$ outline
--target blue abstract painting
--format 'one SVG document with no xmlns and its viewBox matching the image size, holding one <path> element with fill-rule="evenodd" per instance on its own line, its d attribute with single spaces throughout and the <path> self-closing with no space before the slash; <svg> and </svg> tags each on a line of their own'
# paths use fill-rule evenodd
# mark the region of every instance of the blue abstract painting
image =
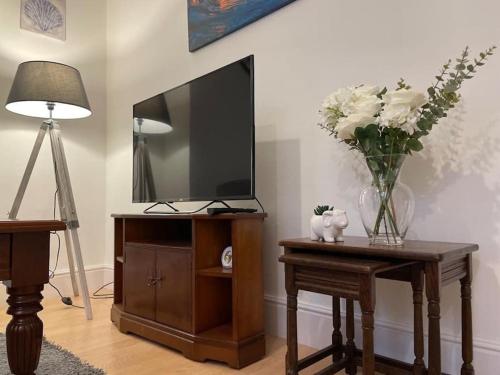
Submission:
<svg viewBox="0 0 500 375">
<path fill-rule="evenodd" d="M 189 45 L 189 50 L 192 52 L 243 27 L 273 12 L 296 0 L 188 0 Z"/>
</svg>

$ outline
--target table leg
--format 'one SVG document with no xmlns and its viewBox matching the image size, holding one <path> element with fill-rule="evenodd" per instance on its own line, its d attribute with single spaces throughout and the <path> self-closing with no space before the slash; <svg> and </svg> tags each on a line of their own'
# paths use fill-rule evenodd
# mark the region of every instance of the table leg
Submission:
<svg viewBox="0 0 500 375">
<path fill-rule="evenodd" d="M 285 273 L 287 297 L 287 344 L 286 367 L 286 375 L 298 375 L 298 351 L 297 328 L 297 299 L 298 291 L 294 284 L 294 270 L 292 265 L 285 265 Z"/>
<path fill-rule="evenodd" d="M 412 266 L 412 279 L 411 283 L 413 291 L 414 317 L 414 353 L 415 357 L 413 369 L 413 374 L 417 375 L 421 375 L 425 374 L 424 347 L 423 309 L 423 296 L 424 274 L 421 265 Z"/>
<path fill-rule="evenodd" d="M 441 375 L 441 351 L 440 328 L 440 300 L 441 278 L 441 271 L 439 263 L 435 262 L 428 262 L 425 267 L 425 282 L 426 294 L 428 302 L 429 336 L 428 338 L 429 356 L 429 362 L 428 375 Z"/>
<path fill-rule="evenodd" d="M 462 350 L 463 364 L 461 370 L 461 375 L 474 375 L 474 368 L 472 364 L 473 356 L 473 345 L 472 322 L 472 313 L 471 298 L 472 300 L 471 284 L 472 280 L 471 255 L 469 255 L 467 259 L 468 266 L 467 269 L 467 276 L 460 280 L 461 284 L 462 315 Z"/>
<path fill-rule="evenodd" d="M 342 334 L 340 330 L 341 326 L 340 301 L 340 297 L 332 297 L 332 309 L 333 325 L 332 340 L 333 350 L 333 354 L 332 358 L 334 362 L 342 359 L 342 350 L 343 352 L 342 345 L 343 343 Z"/>
<path fill-rule="evenodd" d="M 6 331 L 8 361 L 12 373 L 16 375 L 32 375 L 36 369 L 39 361 L 42 342 L 43 330 L 43 322 L 38 318 L 37 313 L 43 309 L 40 303 L 43 298 L 41 294 L 44 286 L 32 286 L 30 287 L 10 288 L 6 289 L 9 296 L 7 300 L 9 306 L 7 313 L 12 316 L 12 320 L 8 324 Z"/>
<path fill-rule="evenodd" d="M 362 360 L 363 366 L 363 375 L 374 375 L 375 373 L 374 335 L 374 320 L 375 298 L 375 280 L 374 276 L 369 276 L 361 280 L 360 288 L 362 292 L 360 296 L 360 305 L 362 313 L 363 346 L 363 356 Z"/>
<path fill-rule="evenodd" d="M 346 356 L 348 359 L 348 363 L 346 367 L 345 371 L 347 375 L 356 375 L 357 371 L 357 367 L 354 361 L 354 354 L 356 350 L 354 339 L 355 337 L 354 312 L 354 303 L 352 299 L 346 299 Z"/>
</svg>

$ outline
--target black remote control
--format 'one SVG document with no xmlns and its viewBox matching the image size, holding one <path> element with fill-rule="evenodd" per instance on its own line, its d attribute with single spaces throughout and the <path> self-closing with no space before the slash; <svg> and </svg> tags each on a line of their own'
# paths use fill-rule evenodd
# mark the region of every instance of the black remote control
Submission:
<svg viewBox="0 0 500 375">
<path fill-rule="evenodd" d="M 257 209 L 247 208 L 208 208 L 207 211 L 209 215 L 214 215 L 228 213 L 253 213 L 257 212 Z"/>
</svg>

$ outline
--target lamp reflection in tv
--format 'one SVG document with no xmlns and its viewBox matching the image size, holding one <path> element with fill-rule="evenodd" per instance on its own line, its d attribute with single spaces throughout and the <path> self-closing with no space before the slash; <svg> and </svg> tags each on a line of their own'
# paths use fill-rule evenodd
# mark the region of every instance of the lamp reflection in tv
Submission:
<svg viewBox="0 0 500 375">
<path fill-rule="evenodd" d="M 156 194 L 152 168 L 147 140 L 148 137 L 170 133 L 173 129 L 170 123 L 170 117 L 164 97 L 160 94 L 134 106 L 134 138 L 137 137 L 134 143 L 133 159 L 134 167 L 134 179 L 133 194 L 136 199 L 140 201 L 156 201 Z"/>
</svg>

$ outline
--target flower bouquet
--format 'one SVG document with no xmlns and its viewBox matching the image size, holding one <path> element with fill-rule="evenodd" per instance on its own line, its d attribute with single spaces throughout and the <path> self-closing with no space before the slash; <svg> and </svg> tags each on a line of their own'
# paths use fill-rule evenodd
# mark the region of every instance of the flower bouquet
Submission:
<svg viewBox="0 0 500 375">
<path fill-rule="evenodd" d="M 395 90 L 366 85 L 340 89 L 326 98 L 320 111 L 321 117 L 320 126 L 338 139 L 363 155 L 372 177 L 372 184 L 362 191 L 359 202 L 362 220 L 372 244 L 402 245 L 413 215 L 414 205 L 413 196 L 409 188 L 398 182 L 399 172 L 406 156 L 423 149 L 421 138 L 428 135 L 432 129 L 461 99 L 459 92 L 465 80 L 471 79 L 477 71 L 493 53 L 496 47 L 494 46 L 479 54 L 478 58 L 470 59 L 469 48 L 465 48 L 455 64 L 450 60 L 443 66 L 433 85 L 424 93 L 413 90 L 403 79 L 399 81 Z"/>
</svg>

